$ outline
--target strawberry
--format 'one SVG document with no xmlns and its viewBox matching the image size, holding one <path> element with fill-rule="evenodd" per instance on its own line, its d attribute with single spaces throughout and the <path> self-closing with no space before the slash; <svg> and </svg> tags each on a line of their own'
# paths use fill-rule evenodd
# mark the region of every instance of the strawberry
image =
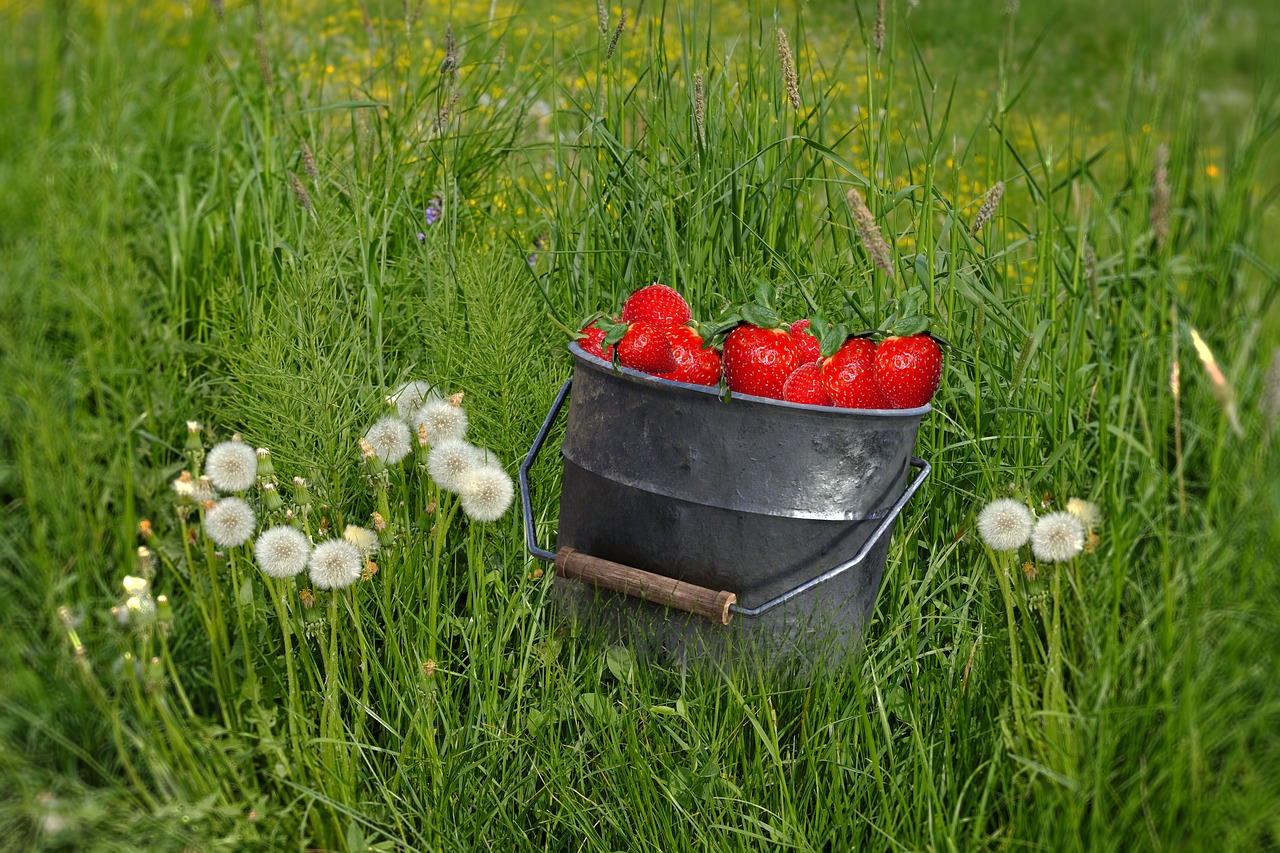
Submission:
<svg viewBox="0 0 1280 853">
<path fill-rule="evenodd" d="M 794 342 L 786 330 L 772 328 L 764 328 L 743 322 L 733 329 L 726 338 L 723 347 L 723 370 L 730 391 L 781 400 L 783 384 L 799 364 Z"/>
<path fill-rule="evenodd" d="M 782 399 L 787 402 L 826 406 L 833 406 L 834 402 L 821 385 L 820 366 L 817 361 L 811 361 L 796 368 L 784 384 Z"/>
<path fill-rule="evenodd" d="M 817 337 L 808 331 L 810 326 L 810 319 L 806 318 L 792 322 L 789 328 L 789 333 L 796 345 L 797 351 L 801 364 L 816 361 L 820 356 L 820 343 Z"/>
<path fill-rule="evenodd" d="M 606 335 L 606 331 L 598 328 L 594 325 L 589 325 L 580 331 L 582 337 L 578 338 L 578 344 L 586 352 L 605 361 L 612 361 L 613 351 L 613 345 L 606 350 L 602 343 Z"/>
<path fill-rule="evenodd" d="M 651 322 L 637 321 L 631 323 L 616 347 L 619 360 L 622 365 L 646 373 L 657 375 L 666 374 L 675 370 L 678 365 L 670 342 L 661 328 Z"/>
<path fill-rule="evenodd" d="M 673 354 L 678 365 L 674 371 L 661 375 L 661 378 L 694 384 L 712 386 L 718 384 L 721 374 L 721 359 L 719 353 L 711 348 L 704 348 L 702 337 L 691 327 L 682 325 L 665 329 L 664 333 L 672 345 Z"/>
<path fill-rule="evenodd" d="M 922 333 L 903 337 L 889 337 L 884 339 L 876 352 L 874 366 L 876 381 L 888 401 L 896 408 L 914 408 L 928 404 L 939 385 L 942 365 L 942 354 L 940 346 L 931 336 Z"/>
<path fill-rule="evenodd" d="M 679 293 L 667 285 L 655 283 L 634 292 L 624 303 L 621 315 L 622 322 L 645 321 L 662 328 L 685 325 L 691 318 L 691 311 L 689 305 Z"/>
<path fill-rule="evenodd" d="M 884 409 L 892 407 L 875 382 L 875 364 L 877 348 L 874 342 L 865 338 L 849 338 L 833 356 L 820 360 L 820 373 L 822 386 L 838 407 L 861 409 Z"/>
</svg>

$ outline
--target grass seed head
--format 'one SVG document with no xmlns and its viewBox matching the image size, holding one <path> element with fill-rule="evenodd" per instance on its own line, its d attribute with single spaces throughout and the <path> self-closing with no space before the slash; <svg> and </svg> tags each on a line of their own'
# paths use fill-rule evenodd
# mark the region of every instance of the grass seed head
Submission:
<svg viewBox="0 0 1280 853">
<path fill-rule="evenodd" d="M 606 63 L 610 59 L 616 50 L 627 21 L 627 15 L 624 9 L 609 41 L 606 51 L 605 58 Z"/>
<path fill-rule="evenodd" d="M 1270 363 L 1263 380 L 1263 386 L 1261 398 L 1261 407 L 1263 415 L 1269 425 L 1273 425 L 1280 415 L 1280 346 L 1276 346 L 1273 351 Z"/>
<path fill-rule="evenodd" d="M 695 74 L 694 87 L 694 107 L 695 127 L 701 147 L 706 148 L 705 117 L 705 102 L 703 74 L 699 69 Z"/>
<path fill-rule="evenodd" d="M 873 43 L 877 58 L 882 54 L 884 44 L 885 32 L 885 0 L 877 0 L 877 8 L 873 31 Z"/>
<path fill-rule="evenodd" d="M 800 109 L 801 103 L 798 85 L 798 78 L 793 54 L 785 31 L 781 27 L 777 31 L 777 38 L 778 52 L 783 72 L 786 95 L 793 109 Z"/>
<path fill-rule="evenodd" d="M 320 177 L 312 151 L 305 140 L 300 140 L 301 158 L 304 171 L 313 182 L 318 184 Z"/>
<path fill-rule="evenodd" d="M 851 187 L 846 196 L 856 228 L 864 247 L 875 266 L 892 276 L 893 267 L 889 248 L 861 194 L 856 188 Z"/>
<path fill-rule="evenodd" d="M 1005 187 L 1002 181 L 998 181 L 989 188 L 975 217 L 971 230 L 971 234 L 976 234 L 992 219 L 1003 196 Z"/>
<path fill-rule="evenodd" d="M 1162 143 L 1157 147 L 1153 172 L 1153 189 L 1151 213 L 1151 224 L 1157 247 L 1163 249 L 1167 241 L 1169 230 L 1168 222 L 1170 199 L 1169 166 L 1169 149 L 1167 143 Z"/>
</svg>

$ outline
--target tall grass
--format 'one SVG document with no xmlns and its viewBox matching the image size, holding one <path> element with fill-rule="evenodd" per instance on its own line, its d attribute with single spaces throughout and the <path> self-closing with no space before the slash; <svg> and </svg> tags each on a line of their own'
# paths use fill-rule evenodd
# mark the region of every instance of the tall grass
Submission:
<svg viewBox="0 0 1280 853">
<path fill-rule="evenodd" d="M 1096 67 L 1114 102 L 1059 120 L 1032 73 L 1066 47 L 1017 14 L 962 19 L 995 53 L 960 76 L 950 53 L 930 47 L 923 8 L 889 6 L 881 53 L 872 3 L 840 19 L 815 8 L 647 5 L 638 9 L 544 21 L 530 10 L 387 7 L 347 22 L 237 6 L 174 19 L 159 8 L 36 8 L 6 12 L 4 112 L 0 347 L 6 383 L 0 431 L 5 625 L 0 812 L 4 836 L 23 846 L 473 849 L 1164 847 L 1266 848 L 1280 838 L 1276 679 L 1276 433 L 1258 403 L 1277 334 L 1273 149 L 1280 118 L 1274 81 L 1260 80 L 1225 138 L 1199 107 L 1223 25 L 1190 14 L 1131 40 L 1127 74 Z M 704 319 L 764 288 L 787 315 L 819 309 L 874 329 L 908 285 L 924 288 L 936 331 L 955 347 L 916 448 L 936 472 L 898 526 L 864 654 L 799 682 L 681 670 L 582 634 L 547 607 L 550 579 L 526 556 L 515 512 L 490 525 L 469 522 L 412 461 L 390 471 L 385 500 L 355 444 L 401 382 L 419 378 L 464 395 L 473 435 L 514 471 L 569 366 L 560 331 L 654 279 L 679 287 Z M 260 575 L 246 546 L 221 554 L 176 516 L 170 482 L 192 464 L 184 421 L 199 420 L 203 444 L 237 432 L 270 451 L 281 483 L 304 476 L 313 492 L 310 532 L 389 514 L 393 531 L 371 578 L 307 605 L 298 590 Z M 1040 509 L 1086 497 L 1103 515 L 1090 552 L 1063 566 L 992 554 L 972 531 L 975 513 L 992 498 L 1011 494 Z M 173 608 L 140 630 L 116 624 L 123 576 L 139 573 L 137 546 L 155 551 L 154 588 Z M 845 198 L 857 188 L 889 241 L 891 274 L 872 264 Z M 535 522 L 544 542 L 554 537 L 559 472 L 551 454 L 535 468 Z M 1169 150 L 1167 213 L 1155 187 L 1159 145 Z M 1006 190 L 981 228 L 974 227 L 986 191 L 1000 181 Z M 1194 328 L 1225 377 L 1216 385 L 1192 343 Z M 780 29 L 797 70 L 796 107 L 784 71 Z"/>
</svg>

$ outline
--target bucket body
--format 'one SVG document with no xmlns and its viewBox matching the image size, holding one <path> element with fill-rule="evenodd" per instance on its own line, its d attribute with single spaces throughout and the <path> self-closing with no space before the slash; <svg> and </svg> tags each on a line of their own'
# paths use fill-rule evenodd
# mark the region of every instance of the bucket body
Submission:
<svg viewBox="0 0 1280 853">
<path fill-rule="evenodd" d="M 919 423 L 930 408 L 866 411 L 802 405 L 741 395 L 725 400 L 717 389 L 663 380 L 624 368 L 620 372 L 572 344 L 574 369 L 565 441 L 558 545 L 702 587 L 736 593 L 739 607 L 756 608 L 854 557 L 903 495 Z M 840 659 L 859 645 L 882 579 L 890 536 L 884 534 L 860 564 L 756 617 L 737 616 L 727 626 L 557 576 L 555 598 L 579 621 L 637 649 L 680 664 L 708 655 L 713 661 L 779 666 Z"/>
</svg>

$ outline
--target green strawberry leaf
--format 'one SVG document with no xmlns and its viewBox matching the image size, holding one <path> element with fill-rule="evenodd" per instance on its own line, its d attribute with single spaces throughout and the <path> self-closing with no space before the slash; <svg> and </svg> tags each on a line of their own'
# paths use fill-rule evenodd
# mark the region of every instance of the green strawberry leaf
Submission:
<svg viewBox="0 0 1280 853">
<path fill-rule="evenodd" d="M 898 298 L 896 308 L 894 313 L 897 317 L 902 318 L 912 317 L 920 313 L 920 306 L 921 300 L 920 295 L 914 288 L 906 291 L 903 295 Z"/>
<path fill-rule="evenodd" d="M 609 347 L 618 343 L 625 335 L 629 329 L 629 324 L 625 323 L 616 323 L 606 330 L 606 334 L 602 342 L 602 348 L 607 351 Z"/>
<path fill-rule="evenodd" d="M 846 324 L 840 323 L 828 329 L 821 339 L 820 344 L 820 355 L 825 358 L 834 355 L 849 337 L 850 330 Z"/>
<path fill-rule="evenodd" d="M 896 321 L 893 325 L 893 330 L 896 335 L 906 337 L 924 332 L 928 329 L 930 321 L 925 316 L 917 315 L 904 317 Z"/>
<path fill-rule="evenodd" d="M 715 345 L 720 342 L 727 333 L 740 324 L 742 320 L 741 314 L 735 311 L 728 314 L 715 321 L 706 322 L 699 327 L 699 331 L 704 340 L 704 347 Z"/>
<path fill-rule="evenodd" d="M 768 308 L 772 308 L 773 292 L 773 287 L 771 283 L 758 277 L 754 277 L 753 281 L 755 285 L 755 294 L 756 302 L 761 306 Z"/>
<path fill-rule="evenodd" d="M 773 309 L 760 305 L 748 303 L 741 308 L 742 319 L 748 323 L 763 328 L 778 328 L 781 324 L 781 318 Z"/>
</svg>

